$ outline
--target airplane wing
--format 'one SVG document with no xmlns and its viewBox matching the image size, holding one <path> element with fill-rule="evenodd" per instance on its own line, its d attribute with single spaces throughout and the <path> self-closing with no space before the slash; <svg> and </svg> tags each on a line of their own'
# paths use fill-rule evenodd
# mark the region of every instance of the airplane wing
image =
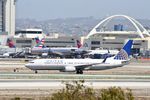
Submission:
<svg viewBox="0 0 150 100">
<path fill-rule="evenodd" d="M 76 69 L 84 69 L 94 65 L 100 64 L 102 63 L 94 63 L 92 64 L 80 65 L 75 66 Z"/>
<path fill-rule="evenodd" d="M 53 52 L 55 54 L 63 56 L 61 55 L 64 55 L 60 52 Z"/>
<path fill-rule="evenodd" d="M 94 63 L 90 64 L 80 65 L 75 66 L 76 69 L 88 69 L 86 68 L 90 67 L 94 65 L 103 64 L 105 62 L 100 62 L 102 63 Z"/>
<path fill-rule="evenodd" d="M 105 63 L 105 62 L 108 57 L 106 57 L 103 61 L 99 63 L 94 63 L 90 64 L 78 65 L 74 67 L 77 69 L 84 69 L 94 65 L 102 64 Z"/>
</svg>

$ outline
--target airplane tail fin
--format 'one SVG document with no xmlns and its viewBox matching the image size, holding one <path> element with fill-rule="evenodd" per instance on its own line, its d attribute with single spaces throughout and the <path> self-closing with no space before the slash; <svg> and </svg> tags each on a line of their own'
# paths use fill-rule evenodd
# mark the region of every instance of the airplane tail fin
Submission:
<svg viewBox="0 0 150 100">
<path fill-rule="evenodd" d="M 43 37 L 40 42 L 42 42 L 40 43 L 44 45 L 45 41 L 45 40 Z"/>
<path fill-rule="evenodd" d="M 80 41 L 78 40 L 76 40 L 77 44 L 77 47 L 80 48 L 81 48 L 82 45 Z"/>
<path fill-rule="evenodd" d="M 128 60 L 131 53 L 131 49 L 133 42 L 133 40 L 129 40 L 119 52 L 114 58 L 116 60 Z"/>
<path fill-rule="evenodd" d="M 37 45 L 40 41 L 39 37 L 35 37 L 35 38 Z"/>
<path fill-rule="evenodd" d="M 35 38 L 36 42 L 36 46 L 34 47 L 44 48 L 45 47 L 44 42 L 45 44 L 45 39 L 43 37 L 41 40 L 37 37 Z"/>
<path fill-rule="evenodd" d="M 14 42 L 10 39 L 8 37 L 7 41 L 7 45 L 11 48 L 15 48 Z"/>
</svg>

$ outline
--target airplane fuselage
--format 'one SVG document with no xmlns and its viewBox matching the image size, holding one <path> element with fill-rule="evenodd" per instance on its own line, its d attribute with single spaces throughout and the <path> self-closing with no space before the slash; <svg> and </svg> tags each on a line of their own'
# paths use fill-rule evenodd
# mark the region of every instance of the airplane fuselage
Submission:
<svg viewBox="0 0 150 100">
<path fill-rule="evenodd" d="M 85 70 L 100 70 L 109 69 L 117 67 L 120 67 L 126 64 L 124 63 L 116 61 L 118 62 L 113 61 L 115 62 L 110 61 L 112 60 L 108 58 L 106 62 L 104 63 L 102 63 L 103 59 L 40 59 L 34 60 L 32 61 L 27 64 L 26 63 L 26 67 L 27 67 L 33 70 L 58 70 L 62 71 L 60 70 L 65 70 L 65 68 L 69 68 L 73 70 L 71 71 L 76 71 L 76 68 L 80 67 L 81 70 L 83 68 Z"/>
</svg>

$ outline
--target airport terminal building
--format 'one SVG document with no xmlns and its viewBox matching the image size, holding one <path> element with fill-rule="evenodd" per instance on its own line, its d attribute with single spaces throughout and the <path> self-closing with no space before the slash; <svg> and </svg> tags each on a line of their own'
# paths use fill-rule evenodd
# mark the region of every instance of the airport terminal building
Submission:
<svg viewBox="0 0 150 100">
<path fill-rule="evenodd" d="M 13 38 L 13 40 L 16 45 L 16 47 L 23 48 L 30 47 L 34 47 L 36 44 L 35 38 L 37 37 L 41 40 L 43 38 L 44 38 L 45 46 L 48 47 L 75 47 L 76 45 L 76 40 L 80 40 L 80 37 L 74 36 L 64 36 L 60 35 L 57 33 L 56 33 L 51 36 L 47 36 L 43 33 L 42 29 L 25 29 L 17 31 L 16 30 L 16 34 Z"/>
<path fill-rule="evenodd" d="M 86 46 L 90 49 L 94 49 L 99 47 L 105 49 L 119 49 L 125 44 L 128 39 L 132 39 L 134 40 L 133 47 L 133 52 L 138 53 L 140 51 L 146 50 L 150 50 L 150 35 L 149 31 L 148 31 L 136 20 L 128 16 L 124 15 L 113 15 L 103 20 L 93 28 L 90 32 L 86 37 L 82 37 L 81 39 L 83 44 Z M 124 23 L 121 23 L 121 21 L 117 22 L 119 23 L 111 24 L 110 26 L 111 21 L 116 20 L 114 19 L 119 17 L 119 18 L 123 18 Z"/>
<path fill-rule="evenodd" d="M 45 46 L 50 47 L 75 47 L 77 43 L 76 44 L 76 40 L 80 40 L 83 45 L 84 49 L 91 49 L 93 50 L 97 48 L 104 49 L 117 49 L 119 50 L 125 44 L 128 39 L 134 39 L 133 50 L 135 53 L 144 50 L 150 50 L 150 35 L 149 30 L 147 30 L 136 20 L 128 16 L 124 15 L 114 15 L 107 18 L 103 20 L 92 29 L 87 36 L 80 37 L 78 36 L 64 36 L 57 34 L 52 35 L 54 36 L 47 36 L 43 33 L 42 29 L 27 29 L 21 30 L 15 32 L 15 8 L 15 4 L 16 0 L 0 0 L 0 26 L 1 40 L 1 44 L 3 43 L 2 40 L 5 40 L 5 44 L 6 42 L 6 37 L 11 36 L 13 37 L 11 37 L 15 44 L 18 48 L 34 47 L 36 43 L 34 37 L 39 37 L 40 39 L 44 38 L 45 40 Z M 121 20 L 119 19 L 116 23 L 115 20 L 117 18 L 121 18 Z M 15 33 L 15 35 L 14 36 L 14 31 Z"/>
<path fill-rule="evenodd" d="M 133 52 L 137 53 L 144 50 L 150 50 L 150 35 L 149 33 L 139 22 L 132 18 L 128 16 L 124 15 L 115 15 L 107 18 L 102 21 L 92 29 L 90 33 L 86 36 L 81 37 L 73 36 L 62 36 L 58 34 L 54 34 L 53 36 L 47 36 L 43 34 L 42 30 L 30 29 L 32 30 L 26 30 L 26 32 L 20 31 L 20 35 L 19 32 L 16 32 L 17 35 L 14 37 L 14 41 L 17 47 L 23 48 L 26 47 L 34 47 L 35 43 L 34 37 L 45 38 L 45 45 L 48 47 L 75 47 L 76 45 L 76 40 L 81 40 L 81 44 L 82 43 L 84 48 L 87 49 L 91 49 L 93 50 L 97 48 L 104 49 L 117 49 L 117 50 L 121 49 L 128 39 L 133 39 L 134 41 L 133 48 Z M 130 28 L 132 27 L 133 29 L 128 30 L 127 27 L 127 25 L 123 25 L 125 24 L 119 22 L 119 23 L 112 24 L 111 26 L 107 25 L 112 19 L 119 17 L 127 19 L 131 25 Z M 33 30 L 33 32 L 30 31 Z"/>
<path fill-rule="evenodd" d="M 76 36 L 62 36 L 58 34 L 54 34 L 53 36 L 47 36 L 43 34 L 42 29 L 37 29 L 21 30 L 16 32 L 16 35 L 15 32 L 15 6 L 16 0 L 0 0 L 0 44 L 2 45 L 6 45 L 7 38 L 11 36 L 12 39 L 17 47 L 19 48 L 34 47 L 35 45 L 35 37 L 44 38 L 45 38 L 45 45 L 48 47 L 75 47 L 76 45 L 76 40 L 81 40 L 81 42 L 85 48 L 90 49 L 102 48 L 103 49 L 120 49 L 128 39 L 133 39 L 134 41 L 133 47 L 133 51 L 138 52 L 144 50 L 150 50 L 150 30 L 147 30 L 136 20 L 135 19 L 125 15 L 114 15 L 107 18 L 103 20 L 93 28 L 87 36 L 80 37 Z M 121 18 L 121 20 L 119 19 L 116 23 L 115 20 L 117 18 Z M 122 22 L 123 19 L 123 24 Z"/>
</svg>

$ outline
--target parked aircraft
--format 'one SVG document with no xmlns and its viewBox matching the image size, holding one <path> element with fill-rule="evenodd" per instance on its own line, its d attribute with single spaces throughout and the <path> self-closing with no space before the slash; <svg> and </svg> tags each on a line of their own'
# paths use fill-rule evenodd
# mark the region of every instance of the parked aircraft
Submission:
<svg viewBox="0 0 150 100">
<path fill-rule="evenodd" d="M 118 50 L 114 50 L 100 49 L 101 50 L 97 49 L 95 50 L 89 50 L 89 54 L 88 52 L 89 57 L 95 59 L 99 58 L 103 59 L 103 58 L 115 56 L 119 51 Z"/>
<path fill-rule="evenodd" d="M 65 72 L 76 72 L 78 74 L 83 74 L 83 70 L 99 70 L 110 69 L 118 67 L 121 67 L 127 64 L 128 64 L 128 63 L 130 59 L 129 60 L 129 56 L 131 53 L 131 48 L 133 40 L 129 40 L 121 50 L 113 57 L 111 57 L 103 59 L 38 59 L 31 61 L 27 64 L 25 66 L 30 69 L 35 71 L 37 74 L 37 70 L 57 70 Z"/>
<path fill-rule="evenodd" d="M 58 47 L 54 48 L 53 46 L 53 48 L 49 48 L 45 46 L 44 45 L 44 41 L 43 43 L 44 39 L 40 40 L 37 38 L 35 38 L 37 45 L 31 49 L 31 54 L 42 55 L 43 53 L 47 53 L 49 55 L 53 55 L 61 57 L 67 57 L 71 58 L 72 57 L 76 57 L 77 55 L 81 55 L 81 56 L 85 54 L 86 53 L 87 53 L 89 52 L 83 49 L 80 49 L 79 46 L 78 45 L 80 45 L 78 40 L 77 44 L 78 47 Z"/>
<path fill-rule="evenodd" d="M 4 54 L 0 55 L 0 57 L 6 58 L 4 57 L 10 57 L 11 56 L 12 57 L 15 53 L 15 47 L 14 42 L 10 39 L 8 37 L 7 42 L 6 44 L 7 48 L 1 48 L 1 49 L 3 53 Z"/>
<path fill-rule="evenodd" d="M 0 48 L 0 52 L 1 52 L 0 58 L 20 58 L 21 56 L 21 58 L 25 57 L 25 54 L 23 50 L 24 49 L 18 48 L 17 49 L 13 41 L 9 38 L 7 40 L 6 46 L 7 44 L 7 48 Z"/>
<path fill-rule="evenodd" d="M 94 50 L 86 50 L 87 51 L 84 55 L 84 56 L 88 56 L 89 58 L 98 59 L 96 58 L 101 58 L 102 59 L 107 57 L 111 57 L 115 55 L 119 52 L 118 50 L 114 50 L 104 49 L 100 49 L 98 48 Z M 84 49 L 85 50 L 85 47 L 83 46 L 79 40 L 77 40 L 77 47 L 80 49 Z"/>
</svg>

